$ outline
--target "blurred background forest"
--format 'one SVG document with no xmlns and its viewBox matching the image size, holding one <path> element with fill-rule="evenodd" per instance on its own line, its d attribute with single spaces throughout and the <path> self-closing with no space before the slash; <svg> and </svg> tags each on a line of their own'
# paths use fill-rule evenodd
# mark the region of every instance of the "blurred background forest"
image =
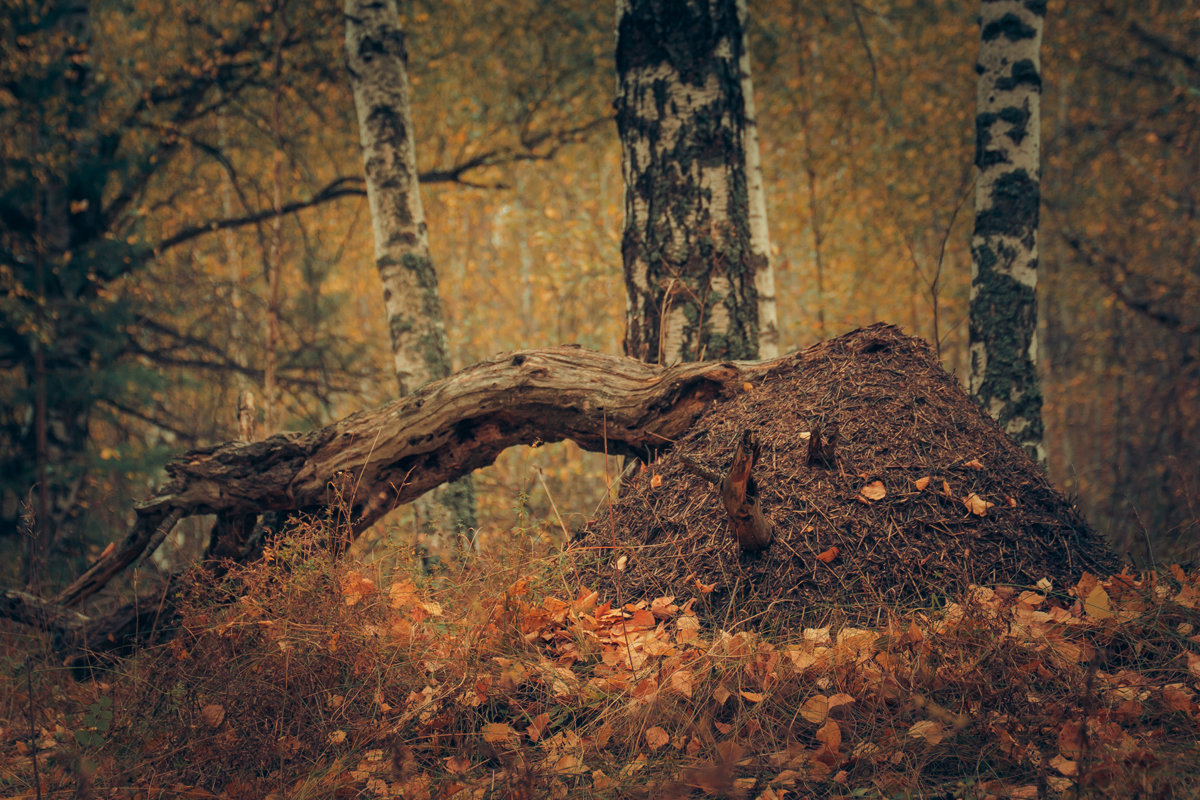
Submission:
<svg viewBox="0 0 1200 800">
<path fill-rule="evenodd" d="M 396 386 L 372 242 L 355 111 L 345 75 L 342 5 L 328 0 L 165 4 L 143 0 L 92 0 L 85 38 L 73 35 L 67 4 L 13 0 L 0 18 L 0 156 L 0 457 L 4 539 L 16 548 L 38 474 L 35 422 L 39 391 L 49 400 L 46 474 L 61 494 L 56 548 L 64 563 L 95 552 L 127 529 L 131 501 L 147 493 L 165 459 L 190 447 L 237 438 L 237 394 L 254 389 L 266 433 L 317 426 L 392 398 Z M 1200 1 L 1050 3 L 1043 47 L 1043 189 L 1040 302 L 1046 433 L 1051 478 L 1121 550 L 1140 560 L 1185 556 L 1200 530 Z M 954 0 L 841 2 L 750 2 L 750 42 L 784 352 L 881 319 L 936 344 L 947 370 L 965 373 L 979 4 Z M 619 353 L 625 302 L 620 253 L 623 187 L 612 104 L 615 88 L 611 5 L 573 0 L 403 2 L 426 216 L 455 369 L 504 350 L 567 343 Z M 606 463 L 568 444 L 510 451 L 477 478 L 482 543 L 518 528 L 552 538 L 550 496 L 570 525 L 578 525 L 604 495 Z M 55 232 L 26 209 L 68 202 L 71 223 L 57 260 L 46 256 Z"/>
</svg>

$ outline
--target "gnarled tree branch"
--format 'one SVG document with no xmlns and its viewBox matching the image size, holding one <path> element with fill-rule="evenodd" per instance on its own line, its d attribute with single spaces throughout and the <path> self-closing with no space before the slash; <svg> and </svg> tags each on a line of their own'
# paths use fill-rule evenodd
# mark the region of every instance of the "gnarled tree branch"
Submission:
<svg viewBox="0 0 1200 800">
<path fill-rule="evenodd" d="M 0 605 L 0 615 L 53 630 L 84 631 L 70 638 L 106 648 L 122 646 L 112 618 L 93 620 L 70 610 L 135 562 L 183 517 L 214 513 L 221 519 L 254 520 L 259 514 L 322 509 L 337 501 L 348 504 L 349 537 L 354 537 L 393 508 L 491 463 L 508 447 L 569 439 L 588 451 L 639 456 L 670 448 L 714 399 L 740 390 L 745 381 L 789 361 L 791 357 L 759 362 L 700 362 L 664 367 L 575 347 L 555 347 L 499 355 L 444 379 L 426 384 L 411 395 L 311 432 L 281 434 L 253 443 L 229 443 L 192 451 L 166 466 L 171 480 L 154 495 L 136 505 L 137 518 L 132 530 L 52 602 L 10 591 Z M 209 555 L 237 553 L 237 542 L 224 542 Z"/>
</svg>

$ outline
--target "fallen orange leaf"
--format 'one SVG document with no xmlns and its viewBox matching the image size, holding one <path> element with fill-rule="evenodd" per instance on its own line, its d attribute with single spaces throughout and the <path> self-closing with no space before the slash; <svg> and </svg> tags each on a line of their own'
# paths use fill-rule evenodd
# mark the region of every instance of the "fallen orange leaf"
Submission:
<svg viewBox="0 0 1200 800">
<path fill-rule="evenodd" d="M 985 515 L 988 509 L 992 508 L 995 504 L 984 500 L 977 493 L 972 493 L 962 500 L 964 504 L 970 513 L 981 517 Z"/>
<path fill-rule="evenodd" d="M 875 501 L 883 499 L 887 493 L 883 482 L 878 479 L 867 484 L 860 489 L 859 499 L 865 501 Z"/>
<path fill-rule="evenodd" d="M 681 669 L 671 675 L 670 682 L 670 686 L 677 692 L 687 697 L 692 697 L 694 678 L 691 672 L 687 670 Z"/>
<path fill-rule="evenodd" d="M 1114 614 L 1111 607 L 1108 594 L 1103 587 L 1097 584 L 1083 600 L 1083 609 L 1089 617 L 1099 620 L 1112 618 Z"/>
<path fill-rule="evenodd" d="M 656 750 L 668 743 L 670 738 L 664 729 L 658 726 L 653 726 L 645 732 L 645 736 L 646 742 L 651 750 Z"/>
<path fill-rule="evenodd" d="M 544 712 L 539 714 L 532 720 L 531 724 L 527 727 L 526 732 L 531 741 L 537 742 L 540 737 L 548 725 L 550 720 L 548 712 Z"/>
<path fill-rule="evenodd" d="M 816 733 L 816 738 L 830 751 L 835 753 L 839 750 L 842 741 L 842 737 L 839 725 L 833 720 L 827 720 Z"/>
<path fill-rule="evenodd" d="M 816 556 L 816 560 L 826 563 L 830 563 L 836 558 L 839 553 L 839 547 L 834 546 Z"/>
<path fill-rule="evenodd" d="M 828 697 L 823 695 L 818 695 L 808 699 L 801 707 L 800 714 L 808 721 L 815 724 L 821 724 L 827 719 L 829 708 Z"/>
<path fill-rule="evenodd" d="M 460 754 L 454 756 L 448 757 L 443 760 L 447 770 L 453 774 L 461 774 L 469 770 L 471 765 L 469 759 Z"/>
<path fill-rule="evenodd" d="M 502 723 L 486 723 L 482 729 L 482 733 L 484 741 L 490 743 L 502 743 L 517 739 L 517 734 L 509 725 Z"/>
<path fill-rule="evenodd" d="M 1069 777 L 1073 777 L 1078 775 L 1078 762 L 1067 758 L 1060 754 L 1051 758 L 1049 764 L 1063 775 Z"/>
<path fill-rule="evenodd" d="M 225 718 L 225 709 L 220 704 L 209 704 L 204 707 L 200 713 L 201 720 L 207 725 L 214 728 L 219 727 Z"/>
<path fill-rule="evenodd" d="M 930 744 L 938 744 L 945 738 L 946 732 L 941 724 L 932 720 L 923 720 L 914 724 L 909 728 L 908 733 L 909 737 L 923 739 Z"/>
</svg>

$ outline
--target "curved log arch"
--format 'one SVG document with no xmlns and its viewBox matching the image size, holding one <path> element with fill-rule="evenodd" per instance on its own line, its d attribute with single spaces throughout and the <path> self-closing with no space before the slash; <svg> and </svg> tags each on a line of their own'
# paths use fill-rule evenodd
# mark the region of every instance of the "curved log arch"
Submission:
<svg viewBox="0 0 1200 800">
<path fill-rule="evenodd" d="M 569 439 L 588 451 L 640 456 L 667 448 L 691 427 L 712 400 L 742 389 L 744 383 L 790 361 L 793 357 L 754 362 L 700 362 L 664 367 L 568 345 L 502 354 L 418 389 L 415 393 L 311 432 L 279 434 L 257 442 L 231 442 L 192 451 L 166 465 L 169 481 L 154 495 L 135 505 L 137 518 L 132 530 L 51 602 L 17 592 L 6 593 L 0 615 L 68 634 L 74 648 L 106 650 L 121 646 L 125 626 L 113 620 L 140 619 L 136 613 L 95 619 L 69 610 L 99 590 L 138 559 L 147 557 L 181 518 L 202 514 L 217 514 L 209 556 L 235 554 L 256 517 L 265 512 L 288 512 L 328 507 L 339 495 L 350 508 L 350 537 L 354 537 L 398 505 L 405 504 L 433 488 L 489 465 L 508 447 Z"/>
</svg>

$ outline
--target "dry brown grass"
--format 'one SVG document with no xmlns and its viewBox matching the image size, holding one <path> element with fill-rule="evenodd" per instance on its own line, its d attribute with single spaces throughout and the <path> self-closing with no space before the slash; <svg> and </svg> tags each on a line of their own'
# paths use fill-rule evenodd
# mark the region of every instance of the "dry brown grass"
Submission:
<svg viewBox="0 0 1200 800">
<path fill-rule="evenodd" d="M 702 597 L 626 598 L 623 608 L 575 583 L 569 563 L 527 541 L 434 578 L 325 554 L 321 530 L 298 533 L 262 563 L 232 571 L 218 583 L 196 581 L 181 602 L 182 622 L 173 641 L 121 664 L 105 681 L 77 684 L 36 658 L 29 674 L 18 658 L 4 663 L 0 795 L 34 797 L 25 681 L 31 679 L 42 797 L 414 798 L 667 797 L 1187 797 L 1200 792 L 1200 643 L 1200 575 L 1179 571 L 1085 579 L 1075 586 L 977 588 L 937 609 L 888 614 L 878 628 L 812 628 L 771 636 L 739 629 L 739 619 L 704 618 Z M 33 653 L 37 641 L 7 642 Z"/>
</svg>

